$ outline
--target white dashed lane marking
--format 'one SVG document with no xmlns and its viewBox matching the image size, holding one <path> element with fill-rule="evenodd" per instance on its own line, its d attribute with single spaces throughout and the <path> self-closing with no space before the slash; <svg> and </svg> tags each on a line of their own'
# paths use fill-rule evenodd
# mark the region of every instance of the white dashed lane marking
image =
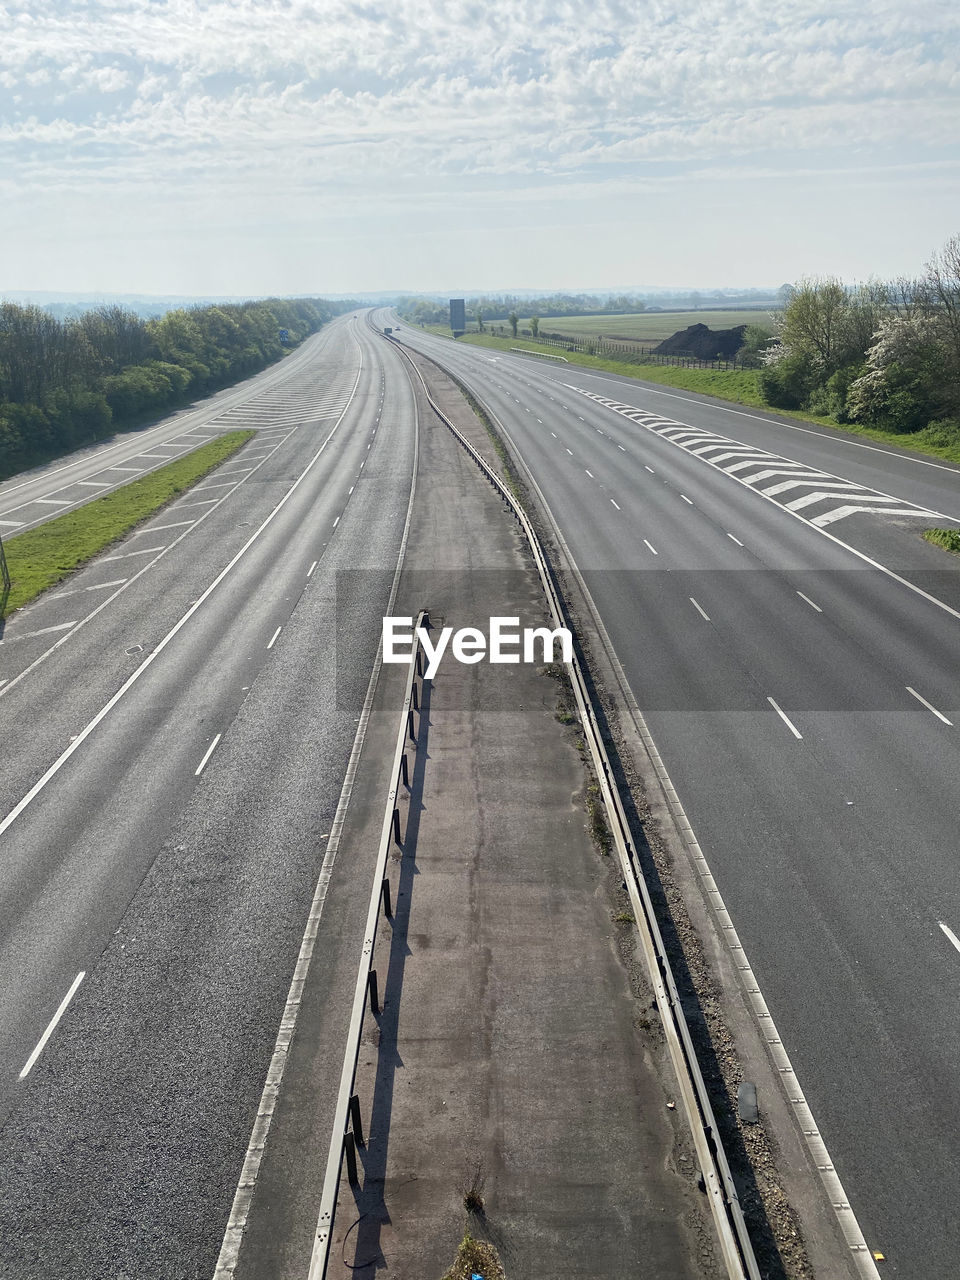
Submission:
<svg viewBox="0 0 960 1280">
<path fill-rule="evenodd" d="M 952 722 L 942 713 L 938 710 L 926 699 L 910 686 L 906 686 L 906 690 L 935 716 L 945 724 L 952 727 Z"/>
<path fill-rule="evenodd" d="M 202 758 L 195 772 L 195 776 L 200 776 L 222 736 L 219 732 L 210 744 Z"/>
<path fill-rule="evenodd" d="M 704 429 L 695 428 L 581 388 L 570 387 L 580 394 L 606 407 L 732 476 L 786 509 L 796 513 L 813 525 L 821 528 L 858 513 L 898 515 L 928 520 L 946 520 L 957 523 L 953 518 L 904 501 L 894 496 L 866 488 L 856 483 Z M 780 497 L 804 489 L 811 491 L 782 502 Z M 805 514 L 810 507 L 819 508 L 812 515 Z"/>
<path fill-rule="evenodd" d="M 690 601 L 698 612 L 706 621 L 710 621 L 710 618 L 704 610 L 696 600 L 695 598 L 689 597 Z"/>
<path fill-rule="evenodd" d="M 822 608 L 816 604 L 802 592 L 798 590 L 797 595 L 807 603 L 812 608 L 819 613 L 823 612 Z"/>
<path fill-rule="evenodd" d="M 779 706 L 772 697 L 767 697 L 768 702 L 797 739 L 802 739 L 802 734 L 796 727 Z"/>
</svg>

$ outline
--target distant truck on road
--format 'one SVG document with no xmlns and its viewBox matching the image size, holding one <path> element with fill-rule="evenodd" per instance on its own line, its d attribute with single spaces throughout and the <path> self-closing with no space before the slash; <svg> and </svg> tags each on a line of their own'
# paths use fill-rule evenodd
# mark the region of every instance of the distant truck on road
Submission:
<svg viewBox="0 0 960 1280">
<path fill-rule="evenodd" d="M 385 335 L 391 335 L 393 331 L 393 328 L 389 326 L 386 326 L 383 331 Z"/>
</svg>

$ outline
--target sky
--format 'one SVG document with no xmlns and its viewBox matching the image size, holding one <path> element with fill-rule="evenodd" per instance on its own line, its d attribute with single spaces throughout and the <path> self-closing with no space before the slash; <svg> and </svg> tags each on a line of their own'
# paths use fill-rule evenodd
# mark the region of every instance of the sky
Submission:
<svg viewBox="0 0 960 1280">
<path fill-rule="evenodd" d="M 929 255 L 960 230 L 960 5 L 928 0 L 655 0 L 386 0 L 365 4 L 334 0 L 86 0 L 0 0 L 0 296 L 6 290 L 91 291 L 166 294 L 311 294 L 389 291 L 775 286 L 808 275 L 838 275 L 849 281 L 918 274 Z"/>
</svg>

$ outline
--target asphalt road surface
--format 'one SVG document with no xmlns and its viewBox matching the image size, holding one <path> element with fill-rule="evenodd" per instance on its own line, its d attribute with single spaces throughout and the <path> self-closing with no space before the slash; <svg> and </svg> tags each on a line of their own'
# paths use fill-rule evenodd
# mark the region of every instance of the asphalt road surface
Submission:
<svg viewBox="0 0 960 1280">
<path fill-rule="evenodd" d="M 268 373 L 170 421 L 0 486 L 0 532 L 24 528 L 134 475 L 221 430 L 252 424 L 259 435 L 220 469 L 81 573 L 9 620 L 0 642 L 0 706 L 8 747 L 0 761 L 0 1118 L 0 1275 L 42 1280 L 209 1277 L 216 1259 L 350 749 L 404 524 L 414 452 L 415 409 L 398 357 L 354 319 L 341 318 Z M 956 874 L 959 576 L 950 558 L 919 540 L 920 528 L 960 517 L 958 469 L 670 390 L 459 345 L 410 331 L 399 335 L 448 363 L 500 419 L 537 481 L 587 582 L 733 916 L 870 1245 L 887 1255 L 886 1275 L 951 1275 L 960 1244 L 953 1204 L 958 1172 L 960 888 Z"/>
<path fill-rule="evenodd" d="M 960 1111 L 960 879 L 957 868 L 960 803 L 960 579 L 956 560 L 920 540 L 920 529 L 960 522 L 960 470 L 770 414 L 732 408 L 693 394 L 444 340 L 401 323 L 399 338 L 451 368 L 497 416 L 542 492 L 587 584 L 732 916 L 870 1247 L 886 1255 L 883 1274 L 909 1277 L 954 1275 L 960 1250 L 960 1223 L 955 1212 L 960 1156 L 955 1120 Z"/>
<path fill-rule="evenodd" d="M 0 762 L 0 1109 L 0 1275 L 35 1280 L 209 1277 L 213 1272 L 353 740 L 406 518 L 415 444 L 414 402 L 395 353 L 356 319 L 333 323 L 286 375 L 287 403 L 247 397 L 247 421 L 259 434 L 227 463 L 100 560 L 11 619 L 0 647 L 0 706 L 8 747 Z"/>
<path fill-rule="evenodd" d="M 343 387 L 315 374 L 331 354 L 334 358 L 327 371 L 337 370 L 336 359 L 344 321 L 337 322 L 312 335 L 279 363 L 260 373 L 138 431 L 123 433 L 0 483 L 0 536 L 13 536 L 149 473 L 228 430 L 260 425 L 267 420 L 276 425 L 294 425 L 336 417 L 343 405 Z"/>
</svg>

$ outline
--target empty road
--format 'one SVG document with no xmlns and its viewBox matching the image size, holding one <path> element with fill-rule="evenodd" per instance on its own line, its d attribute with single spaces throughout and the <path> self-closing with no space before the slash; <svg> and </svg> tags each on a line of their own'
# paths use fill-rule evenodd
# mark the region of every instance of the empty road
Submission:
<svg viewBox="0 0 960 1280">
<path fill-rule="evenodd" d="M 960 578 L 955 560 L 919 539 L 921 528 L 960 522 L 960 470 L 804 424 L 778 424 L 773 415 L 727 407 L 685 392 L 442 339 L 402 324 L 399 337 L 451 369 L 495 415 L 540 490 L 585 581 L 722 893 L 869 1244 L 886 1255 L 884 1274 L 912 1277 L 951 1274 L 956 1268 L 960 1228 L 952 1208 L 960 1161 L 953 1117 L 960 1112 L 960 1027 L 955 1014 L 960 971 L 960 883 L 956 871 L 960 786 Z"/>
</svg>

